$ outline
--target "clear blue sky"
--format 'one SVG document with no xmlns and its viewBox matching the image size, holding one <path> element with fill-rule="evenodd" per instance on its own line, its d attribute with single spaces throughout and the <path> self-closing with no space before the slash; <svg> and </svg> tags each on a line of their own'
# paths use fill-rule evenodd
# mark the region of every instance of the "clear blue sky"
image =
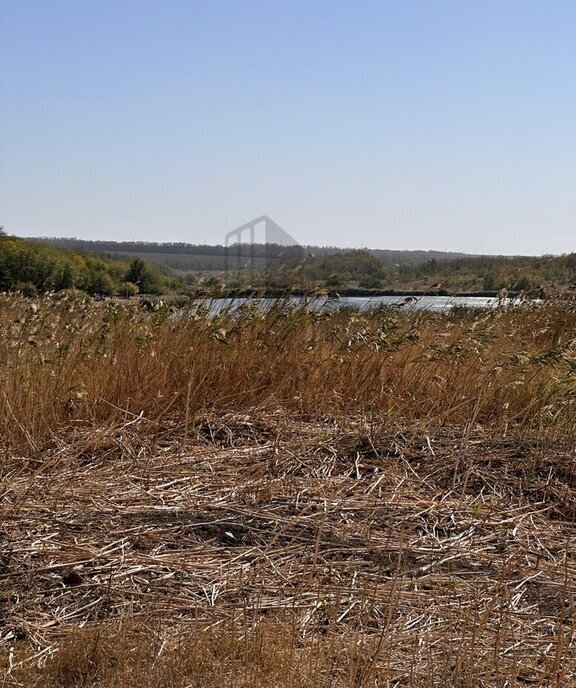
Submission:
<svg viewBox="0 0 576 688">
<path fill-rule="evenodd" d="M 326 245 L 440 249 L 513 254 L 562 253 L 576 250 L 576 1 L 570 0 L 145 0 L 0 0 L 0 224 L 16 235 L 223 243 L 225 232 L 265 212 L 301 242 Z"/>
</svg>

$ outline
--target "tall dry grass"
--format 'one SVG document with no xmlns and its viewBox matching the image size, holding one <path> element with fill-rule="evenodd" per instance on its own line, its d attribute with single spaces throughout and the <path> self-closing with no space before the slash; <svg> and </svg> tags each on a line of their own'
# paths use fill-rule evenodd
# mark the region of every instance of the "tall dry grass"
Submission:
<svg viewBox="0 0 576 688">
<path fill-rule="evenodd" d="M 208 302 L 174 314 L 165 308 L 155 313 L 118 303 L 96 304 L 79 296 L 65 296 L 27 300 L 14 295 L 0 298 L 0 430 L 4 444 L 37 452 L 61 433 L 80 426 L 125 423 L 138 415 L 148 421 L 151 432 L 169 425 L 189 434 L 197 417 L 205 412 L 262 408 L 333 417 L 351 413 L 411 423 L 445 424 L 474 418 L 476 422 L 493 424 L 505 432 L 510 425 L 546 435 L 574 435 L 576 400 L 576 312 L 570 304 L 480 312 L 456 311 L 450 314 L 411 313 L 377 310 L 368 313 L 342 312 L 309 313 L 305 307 L 286 309 L 279 306 L 266 313 L 248 305 L 241 316 L 230 309 L 213 316 Z"/>
</svg>

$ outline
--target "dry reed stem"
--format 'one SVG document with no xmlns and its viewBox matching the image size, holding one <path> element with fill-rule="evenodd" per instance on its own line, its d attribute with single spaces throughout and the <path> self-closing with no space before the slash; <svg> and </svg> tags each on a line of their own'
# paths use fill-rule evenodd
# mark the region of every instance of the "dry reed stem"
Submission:
<svg viewBox="0 0 576 688">
<path fill-rule="evenodd" d="M 248 420 L 230 415 L 219 422 L 233 447 L 198 441 L 183 451 L 178 444 L 162 447 L 142 443 L 137 423 L 100 436 L 76 434 L 73 447 L 62 447 L 46 460 L 47 470 L 17 474 L 4 487 L 2 514 L 3 645 L 12 648 L 12 675 L 17 678 L 22 647 L 36 647 L 36 662 L 45 663 L 74 627 L 114 624 L 120 619 L 161 621 L 168 637 L 206 627 L 257 629 L 262 619 L 293 629 L 301 648 L 356 635 L 373 656 L 353 680 L 367 686 L 384 677 L 401 685 L 449 685 L 445 676 L 476 676 L 474 683 L 453 685 L 500 685 L 498 677 L 550 686 L 561 667 L 563 686 L 576 679 L 576 663 L 572 635 L 572 587 L 576 571 L 572 545 L 574 534 L 574 480 L 569 470 L 575 457 L 569 445 L 546 452 L 509 439 L 497 440 L 477 430 L 469 437 L 465 494 L 452 489 L 454 459 L 462 449 L 457 435 L 410 438 L 348 419 L 345 433 L 336 423 L 316 423 L 269 416 Z M 255 442 L 248 432 L 256 420 L 274 441 Z"/>
</svg>

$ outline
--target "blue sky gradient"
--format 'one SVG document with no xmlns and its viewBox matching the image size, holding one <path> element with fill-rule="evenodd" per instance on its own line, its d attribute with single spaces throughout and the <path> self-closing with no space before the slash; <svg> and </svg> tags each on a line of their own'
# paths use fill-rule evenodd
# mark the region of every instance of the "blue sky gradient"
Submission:
<svg viewBox="0 0 576 688">
<path fill-rule="evenodd" d="M 562 253 L 576 250 L 576 4 L 573 0 L 384 0 L 376 1 L 177 0 L 0 0 L 0 222 L 13 234 L 112 239 L 222 243 L 228 230 L 266 212 L 301 243 L 514 254 Z"/>
</svg>

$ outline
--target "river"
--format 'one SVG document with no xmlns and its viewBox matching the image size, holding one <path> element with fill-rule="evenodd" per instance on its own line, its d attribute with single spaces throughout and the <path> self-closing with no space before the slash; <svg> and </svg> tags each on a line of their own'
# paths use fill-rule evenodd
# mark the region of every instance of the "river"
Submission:
<svg viewBox="0 0 576 688">
<path fill-rule="evenodd" d="M 333 310 L 343 308 L 354 308 L 360 311 L 378 307 L 392 307 L 401 309 L 405 311 L 419 311 L 448 312 L 456 307 L 462 307 L 480 309 L 490 309 L 508 303 L 508 300 L 500 300 L 496 297 L 442 296 L 420 296 L 416 297 L 394 296 L 380 296 L 364 297 L 355 296 L 351 297 L 327 298 L 291 297 L 285 300 L 286 304 L 295 306 L 305 304 L 312 310 Z M 279 301 L 275 298 L 236 298 L 216 298 L 201 302 L 215 315 L 224 310 L 240 308 L 250 305 L 266 311 Z"/>
</svg>

